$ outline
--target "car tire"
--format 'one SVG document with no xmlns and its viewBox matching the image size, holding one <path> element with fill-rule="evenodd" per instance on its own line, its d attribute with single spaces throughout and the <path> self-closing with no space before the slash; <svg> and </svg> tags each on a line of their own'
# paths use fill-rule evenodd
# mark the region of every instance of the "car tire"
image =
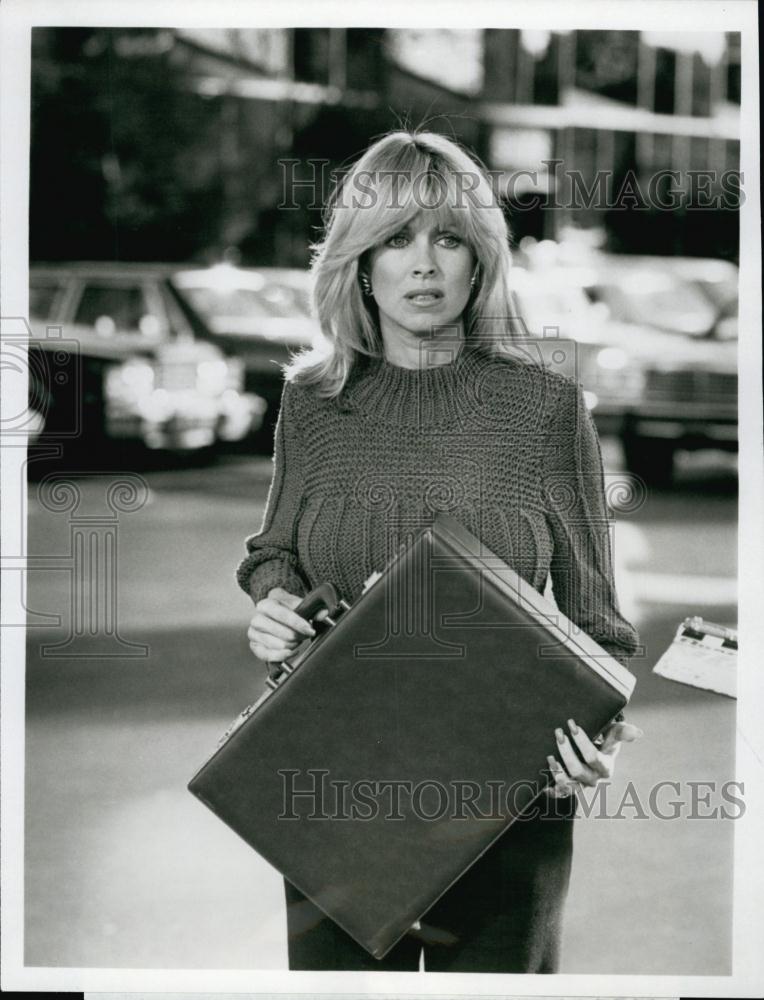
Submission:
<svg viewBox="0 0 764 1000">
<path fill-rule="evenodd" d="M 629 435 L 625 435 L 622 439 L 625 463 L 628 471 L 643 480 L 646 485 L 656 487 L 669 487 L 673 479 L 675 448 L 673 442 Z"/>
</svg>

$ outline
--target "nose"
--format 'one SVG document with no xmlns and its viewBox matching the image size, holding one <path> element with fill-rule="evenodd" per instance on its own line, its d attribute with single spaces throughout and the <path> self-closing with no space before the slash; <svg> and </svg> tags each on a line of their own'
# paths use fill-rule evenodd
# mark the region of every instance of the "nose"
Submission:
<svg viewBox="0 0 764 1000">
<path fill-rule="evenodd" d="M 428 277 L 433 275 L 436 270 L 432 247 L 429 239 L 416 244 L 416 254 L 412 270 L 414 276 L 419 277 Z"/>
<path fill-rule="evenodd" d="M 418 264 L 413 269 L 413 274 L 417 277 L 431 277 L 435 272 L 435 267 L 431 264 Z"/>
</svg>

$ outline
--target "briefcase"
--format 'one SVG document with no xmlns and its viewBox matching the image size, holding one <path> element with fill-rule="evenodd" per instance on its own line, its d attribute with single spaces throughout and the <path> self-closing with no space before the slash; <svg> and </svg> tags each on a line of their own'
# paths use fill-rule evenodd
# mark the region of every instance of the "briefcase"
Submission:
<svg viewBox="0 0 764 1000">
<path fill-rule="evenodd" d="M 591 737 L 601 732 L 628 701 L 636 680 L 629 672 L 452 517 L 440 514 L 431 525 L 409 537 L 384 571 L 375 575 L 351 607 L 326 583 L 307 596 L 296 610 L 313 621 L 320 635 L 296 649 L 259 701 L 245 710 L 189 784 L 190 791 L 371 954 L 379 960 L 522 813 L 547 799 L 539 793 L 551 780 L 545 757 L 557 753 L 553 730 L 572 717 Z M 329 613 L 324 623 L 314 617 L 322 607 Z"/>
</svg>

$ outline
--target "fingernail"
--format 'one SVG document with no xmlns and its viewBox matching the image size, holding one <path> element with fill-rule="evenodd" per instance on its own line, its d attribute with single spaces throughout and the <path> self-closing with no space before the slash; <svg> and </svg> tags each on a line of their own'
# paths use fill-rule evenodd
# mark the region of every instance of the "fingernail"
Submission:
<svg viewBox="0 0 764 1000">
<path fill-rule="evenodd" d="M 558 743 L 563 744 L 565 740 L 565 736 L 561 728 L 555 728 L 555 735 Z"/>
<path fill-rule="evenodd" d="M 556 761 L 551 755 L 547 755 L 547 762 L 549 767 L 551 771 L 555 770 Z"/>
<path fill-rule="evenodd" d="M 576 724 L 573 719 L 568 719 L 568 725 L 570 730 L 573 735 L 577 734 L 579 730 Z"/>
<path fill-rule="evenodd" d="M 644 736 L 644 732 L 641 728 L 637 727 L 637 737 L 640 738 Z"/>
</svg>

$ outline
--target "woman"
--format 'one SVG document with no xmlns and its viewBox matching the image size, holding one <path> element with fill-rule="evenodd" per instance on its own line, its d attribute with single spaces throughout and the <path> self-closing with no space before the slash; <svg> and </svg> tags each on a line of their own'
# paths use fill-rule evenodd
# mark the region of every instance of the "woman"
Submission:
<svg viewBox="0 0 764 1000">
<path fill-rule="evenodd" d="M 507 224 L 483 169 L 454 142 L 430 132 L 394 132 L 373 144 L 339 184 L 328 210 L 325 239 L 315 250 L 315 302 L 327 346 L 297 358 L 288 370 L 275 439 L 274 472 L 262 528 L 247 540 L 248 554 L 239 567 L 238 581 L 256 604 L 248 635 L 253 654 L 274 668 L 314 629 L 293 612 L 304 594 L 319 582 L 331 581 L 349 603 L 358 598 L 368 575 L 386 565 L 405 533 L 432 522 L 438 510 L 450 512 L 542 593 L 550 573 L 556 600 L 563 613 L 622 662 L 637 649 L 636 630 L 620 615 L 613 583 L 601 456 L 596 432 L 576 381 L 522 358 L 512 334 L 508 281 L 510 260 Z M 286 883 L 290 969 L 417 970 L 422 947 L 427 971 L 555 972 L 558 966 L 561 913 L 569 879 L 576 781 L 589 785 L 609 776 L 621 743 L 642 733 L 622 720 L 611 725 L 598 746 L 569 719 L 556 730 L 559 759 L 551 758 L 553 815 L 514 824 L 381 961 L 376 961 L 290 884 Z"/>
</svg>

